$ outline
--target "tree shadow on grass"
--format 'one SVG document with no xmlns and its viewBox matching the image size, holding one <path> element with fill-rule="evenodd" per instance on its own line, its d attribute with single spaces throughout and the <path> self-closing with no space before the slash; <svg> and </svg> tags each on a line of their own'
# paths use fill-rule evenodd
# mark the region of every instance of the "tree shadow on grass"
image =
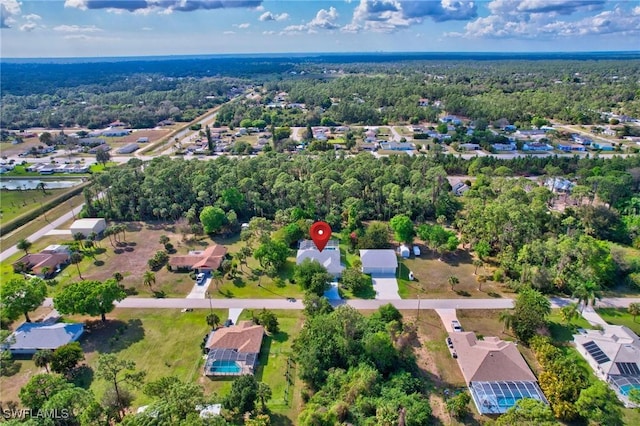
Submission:
<svg viewBox="0 0 640 426">
<path fill-rule="evenodd" d="M 376 294 L 374 289 L 372 285 L 370 285 L 365 288 L 355 292 L 353 292 L 353 296 L 357 298 L 366 299 L 375 299 Z"/>
<path fill-rule="evenodd" d="M 131 319 L 126 322 L 119 320 L 109 320 L 104 323 L 100 320 L 88 321 L 85 325 L 85 331 L 83 335 L 81 344 L 85 352 L 112 353 L 118 352 L 143 339 L 145 334 L 141 319 Z"/>
<path fill-rule="evenodd" d="M 95 266 L 99 267 L 104 266 L 105 262 L 102 260 L 96 260 L 93 262 L 94 266 Z"/>
<path fill-rule="evenodd" d="M 227 289 L 223 290 L 218 290 L 218 293 L 225 297 L 226 298 L 234 298 L 234 293 L 231 291 Z"/>
<path fill-rule="evenodd" d="M 94 376 L 94 372 L 92 368 L 87 365 L 83 364 L 76 368 L 73 372 L 72 382 L 75 386 L 84 388 L 88 390 L 93 382 Z"/>
<path fill-rule="evenodd" d="M 458 266 L 461 264 L 472 264 L 472 258 L 469 252 L 465 250 L 455 250 L 457 251 L 443 255 L 440 260 L 450 266 Z"/>
<path fill-rule="evenodd" d="M 232 282 L 234 286 L 238 288 L 242 288 L 246 287 L 246 283 L 245 282 L 242 278 L 238 277 L 235 277 Z"/>
<path fill-rule="evenodd" d="M 455 293 L 460 296 L 466 297 L 470 297 L 471 295 L 468 291 L 462 290 L 456 290 Z"/>
<path fill-rule="evenodd" d="M 282 343 L 288 340 L 289 339 L 289 335 L 288 333 L 283 331 L 280 331 L 270 336 L 273 340 L 277 342 Z"/>
<path fill-rule="evenodd" d="M 293 426 L 294 424 L 291 419 L 290 419 L 284 415 L 279 413 L 271 413 L 270 416 L 271 425 L 274 426 Z"/>
<path fill-rule="evenodd" d="M 124 251 L 129 252 L 133 252 L 134 250 L 134 248 L 132 247 L 126 247 L 125 246 Z"/>
<path fill-rule="evenodd" d="M 623 314 L 619 309 L 615 308 L 598 308 L 598 312 L 603 315 L 613 317 L 619 317 L 623 315 Z"/>
<path fill-rule="evenodd" d="M 552 337 L 554 341 L 563 342 L 569 342 L 573 340 L 573 336 L 577 331 L 578 326 L 571 324 L 564 324 L 556 322 L 549 322 L 548 327 Z"/>
<path fill-rule="evenodd" d="M 114 254 L 120 254 L 124 253 L 124 250 L 120 248 L 116 248 L 115 250 L 114 248 Z"/>
<path fill-rule="evenodd" d="M 262 381 L 263 376 L 264 372 L 264 368 L 269 362 L 269 357 L 271 349 L 271 346 L 273 338 L 267 335 L 263 340 L 259 357 L 258 366 L 255 371 L 255 376 L 258 381 Z"/>
</svg>

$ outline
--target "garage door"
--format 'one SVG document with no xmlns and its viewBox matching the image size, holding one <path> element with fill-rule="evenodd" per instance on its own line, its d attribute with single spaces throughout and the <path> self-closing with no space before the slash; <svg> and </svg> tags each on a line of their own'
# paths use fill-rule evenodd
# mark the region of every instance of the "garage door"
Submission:
<svg viewBox="0 0 640 426">
<path fill-rule="evenodd" d="M 395 277 L 395 269 L 393 268 L 382 268 L 372 267 L 368 267 L 366 268 L 362 268 L 364 273 L 378 276 L 389 277 Z"/>
</svg>

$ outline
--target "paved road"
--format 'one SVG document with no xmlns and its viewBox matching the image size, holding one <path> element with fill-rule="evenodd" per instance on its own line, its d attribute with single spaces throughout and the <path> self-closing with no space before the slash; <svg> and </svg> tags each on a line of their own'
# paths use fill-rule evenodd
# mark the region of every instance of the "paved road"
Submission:
<svg viewBox="0 0 640 426">
<path fill-rule="evenodd" d="M 54 229 L 76 216 L 81 210 L 84 205 L 84 202 L 78 206 L 74 207 L 73 210 L 63 215 L 46 226 L 37 231 L 28 237 L 27 236 L 27 240 L 34 242 L 45 235 L 48 232 Z M 14 246 L 7 248 L 1 247 L 4 249 L 0 254 L 0 263 L 13 255 L 19 251 L 14 244 Z"/>
<path fill-rule="evenodd" d="M 283 298 L 277 299 L 199 299 L 169 298 L 160 299 L 152 298 L 139 298 L 131 297 L 115 304 L 121 308 L 167 308 L 180 309 L 185 308 L 204 309 L 213 308 L 228 309 L 232 308 L 253 309 L 267 308 L 272 309 L 303 309 L 302 299 L 291 302 Z M 332 302 L 335 306 L 345 304 L 360 310 L 374 310 L 383 305 L 390 303 L 399 309 L 404 310 L 427 309 L 507 309 L 513 307 L 513 300 L 506 298 L 493 298 L 489 299 L 419 299 L 389 300 L 346 300 Z M 611 298 L 598 301 L 597 306 L 604 307 L 626 307 L 631 303 L 640 303 L 640 298 Z M 562 298 L 551 298 L 552 308 L 563 307 L 574 300 Z M 52 307 L 52 298 L 47 298 L 43 304 L 47 307 Z"/>
</svg>

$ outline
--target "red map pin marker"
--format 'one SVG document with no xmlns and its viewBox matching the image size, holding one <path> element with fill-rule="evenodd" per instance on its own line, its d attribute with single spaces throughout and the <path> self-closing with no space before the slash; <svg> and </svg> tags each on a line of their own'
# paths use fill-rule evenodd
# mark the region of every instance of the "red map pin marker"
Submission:
<svg viewBox="0 0 640 426">
<path fill-rule="evenodd" d="M 331 237 L 332 231 L 330 225 L 323 221 L 319 221 L 314 223 L 310 228 L 310 235 L 314 243 L 320 252 L 323 250 Z"/>
</svg>

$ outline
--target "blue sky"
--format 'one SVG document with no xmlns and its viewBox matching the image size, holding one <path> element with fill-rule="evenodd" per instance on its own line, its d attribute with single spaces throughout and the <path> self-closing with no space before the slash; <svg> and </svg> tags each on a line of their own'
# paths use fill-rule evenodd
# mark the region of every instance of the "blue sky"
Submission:
<svg viewBox="0 0 640 426">
<path fill-rule="evenodd" d="M 55 57 L 294 52 L 441 51 L 487 51 L 508 52 L 620 50 L 640 50 L 640 1 L 570 0 L 497 0 L 485 1 L 439 0 L 404 1 L 400 0 L 295 1 L 255 0 L 0 0 L 0 52 L 2 57 Z"/>
</svg>

